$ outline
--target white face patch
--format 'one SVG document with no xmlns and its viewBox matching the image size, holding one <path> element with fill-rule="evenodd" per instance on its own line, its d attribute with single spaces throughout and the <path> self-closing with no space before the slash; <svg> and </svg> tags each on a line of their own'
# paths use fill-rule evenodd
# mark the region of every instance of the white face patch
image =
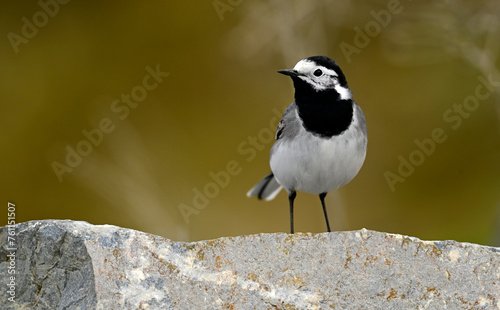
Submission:
<svg viewBox="0 0 500 310">
<path fill-rule="evenodd" d="M 352 99 L 352 95 L 351 91 L 347 88 L 340 85 L 338 79 L 338 73 L 331 69 L 318 65 L 313 61 L 305 59 L 300 61 L 295 65 L 294 70 L 301 74 L 298 77 L 306 82 L 312 86 L 316 91 L 320 91 L 328 89 L 334 89 L 339 93 L 341 100 Z M 317 76 L 314 74 L 317 69 L 320 69 L 323 75 Z"/>
<path fill-rule="evenodd" d="M 337 84 L 335 87 L 334 87 L 337 92 L 338 93 L 339 93 L 341 99 L 343 100 L 352 99 L 352 93 L 349 88 L 343 87 Z"/>
</svg>

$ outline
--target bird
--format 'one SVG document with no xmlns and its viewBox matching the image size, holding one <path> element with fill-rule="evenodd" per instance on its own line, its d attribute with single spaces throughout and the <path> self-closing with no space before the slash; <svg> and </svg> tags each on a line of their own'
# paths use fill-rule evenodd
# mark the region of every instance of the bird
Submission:
<svg viewBox="0 0 500 310">
<path fill-rule="evenodd" d="M 365 116 L 359 105 L 354 101 L 345 76 L 338 64 L 327 56 L 313 56 L 300 60 L 293 69 L 277 70 L 278 73 L 291 77 L 295 89 L 294 100 L 286 109 L 277 127 L 274 143 L 270 152 L 270 162 L 271 172 L 247 192 L 247 196 L 265 200 L 273 200 L 284 187 L 288 195 L 290 215 L 290 232 L 294 234 L 294 201 L 298 191 L 319 195 L 328 232 L 331 232 L 325 201 L 326 194 L 349 183 L 359 172 L 365 160 L 367 148 L 367 128 Z"/>
</svg>

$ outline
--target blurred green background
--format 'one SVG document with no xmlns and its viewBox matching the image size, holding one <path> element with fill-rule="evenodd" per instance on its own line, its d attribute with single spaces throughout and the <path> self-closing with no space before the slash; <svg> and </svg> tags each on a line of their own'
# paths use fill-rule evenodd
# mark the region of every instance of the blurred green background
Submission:
<svg viewBox="0 0 500 310">
<path fill-rule="evenodd" d="M 7 221 L 7 202 L 16 203 L 16 222 L 40 219 L 64 219 L 83 220 L 95 224 L 112 224 L 158 234 L 171 239 L 187 241 L 256 233 L 289 231 L 288 203 L 284 191 L 269 203 L 247 198 L 245 192 L 270 171 L 268 160 L 276 123 L 275 114 L 294 100 L 291 80 L 276 73 L 277 69 L 292 68 L 300 59 L 314 55 L 326 55 L 336 60 L 345 73 L 355 99 L 367 115 L 369 137 L 367 159 L 358 176 L 347 186 L 326 196 L 332 230 L 370 229 L 410 235 L 425 239 L 448 239 L 500 246 L 500 76 L 499 71 L 500 1 L 302 1 L 296 0 L 234 1 L 70 1 L 66 3 L 51 1 L 3 1 L 0 5 L 0 26 L 4 33 L 0 50 L 1 134 L 1 192 Z M 326 230 L 319 200 L 315 195 L 299 193 L 295 210 L 295 231 L 322 232 Z M 66 165 L 68 147 L 78 149 L 86 155 L 59 179 L 52 164 Z M 428 141 L 436 128 L 441 128 L 447 140 L 429 148 L 421 159 L 415 140 Z M 103 119 L 110 121 L 114 131 L 93 136 L 99 143 L 89 150 L 83 130 L 95 133 Z M 147 67 L 168 73 L 154 88 L 144 92 L 143 80 L 149 73 Z M 113 105 L 125 109 L 124 96 L 133 95 L 139 102 L 126 115 L 112 110 Z M 225 171 L 229 162 L 234 175 L 215 186 L 210 173 Z M 397 172 L 402 158 L 420 164 L 412 170 Z M 387 173 L 400 176 L 391 186 L 387 180 Z M 480 76 L 495 82 L 483 88 Z M 209 190 L 205 200 L 196 193 Z M 481 99 L 474 101 L 479 86 Z"/>
</svg>

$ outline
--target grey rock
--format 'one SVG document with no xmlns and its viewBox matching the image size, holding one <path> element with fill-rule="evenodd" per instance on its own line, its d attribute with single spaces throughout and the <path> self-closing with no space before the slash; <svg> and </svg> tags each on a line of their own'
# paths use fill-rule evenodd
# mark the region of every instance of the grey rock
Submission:
<svg viewBox="0 0 500 310">
<path fill-rule="evenodd" d="M 15 226 L 17 249 L 15 259 L 15 300 L 9 302 L 8 269 L 10 263 L 7 227 L 2 227 L 0 233 L 0 274 L 5 283 L 0 284 L 0 304 L 3 309 L 331 309 L 500 309 L 500 248 L 495 248 L 453 241 L 422 241 L 416 238 L 365 230 L 314 234 L 259 234 L 188 243 L 176 242 L 154 235 L 108 225 L 96 226 L 83 222 L 49 220 L 22 223 Z"/>
</svg>

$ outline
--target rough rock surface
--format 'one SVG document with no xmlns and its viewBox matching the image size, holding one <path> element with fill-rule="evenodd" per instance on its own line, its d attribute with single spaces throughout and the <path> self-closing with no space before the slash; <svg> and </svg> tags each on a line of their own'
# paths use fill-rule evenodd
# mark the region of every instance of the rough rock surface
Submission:
<svg viewBox="0 0 500 310">
<path fill-rule="evenodd" d="M 16 255 L 16 293 L 14 302 L 9 301 L 6 282 L 0 286 L 0 304 L 2 309 L 438 309 L 500 309 L 500 249 L 452 241 L 423 241 L 410 237 L 364 230 L 315 234 L 260 234 L 189 243 L 176 242 L 154 235 L 113 226 L 96 226 L 83 222 L 47 220 L 22 223 L 15 226 L 18 248 Z M 7 226 L 0 230 L 0 275 L 7 280 L 8 257 Z"/>
</svg>

